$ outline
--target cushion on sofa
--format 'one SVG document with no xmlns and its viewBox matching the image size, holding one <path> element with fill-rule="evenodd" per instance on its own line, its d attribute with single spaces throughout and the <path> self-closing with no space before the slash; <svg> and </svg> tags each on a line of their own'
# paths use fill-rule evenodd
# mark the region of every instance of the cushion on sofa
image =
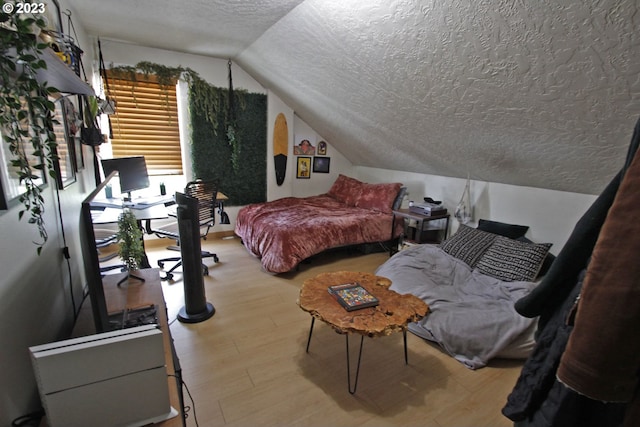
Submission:
<svg viewBox="0 0 640 427">
<path fill-rule="evenodd" d="M 495 239 L 499 237 L 495 234 L 487 232 L 461 224 L 455 234 L 441 243 L 440 248 L 450 255 L 461 260 L 471 267 L 474 268 L 478 261 L 493 243 Z"/>
<path fill-rule="evenodd" d="M 533 281 L 537 276 L 551 245 L 550 243 L 537 244 L 533 243 L 529 243 L 498 236 L 493 243 L 486 251 L 478 261 L 476 265 L 477 270 L 482 273 L 504 281 Z"/>
<path fill-rule="evenodd" d="M 543 263 L 537 276 L 536 279 L 543 276 L 548 272 L 556 257 L 550 252 L 548 252 L 544 259 Z M 534 243 L 534 242 L 527 238 L 523 236 L 524 237 L 517 238 L 516 240 L 523 242 L 530 243 Z"/>
<path fill-rule="evenodd" d="M 495 221 L 483 219 L 480 219 L 478 224 L 477 229 L 488 232 L 496 234 L 513 239 L 516 239 L 524 236 L 529 229 L 529 226 L 511 224 Z"/>
</svg>

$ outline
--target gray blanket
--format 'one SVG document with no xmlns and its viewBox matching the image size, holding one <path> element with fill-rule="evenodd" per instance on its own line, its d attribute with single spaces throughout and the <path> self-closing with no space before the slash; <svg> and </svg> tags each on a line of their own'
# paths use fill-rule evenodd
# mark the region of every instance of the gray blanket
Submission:
<svg viewBox="0 0 640 427">
<path fill-rule="evenodd" d="M 449 255 L 435 245 L 418 245 L 399 252 L 378 268 L 375 274 L 389 278 L 392 282 L 391 289 L 403 294 L 413 294 L 425 301 L 430 307 L 430 313 L 419 322 L 410 324 L 409 330 L 420 337 L 437 343 L 447 352 L 470 369 L 476 369 L 485 366 L 491 358 L 508 354 L 512 357 L 526 357 L 533 346 L 532 333 L 537 319 L 525 318 L 514 310 L 514 302 L 528 294 L 537 284 L 533 282 L 504 282 L 473 270 L 463 262 Z"/>
</svg>

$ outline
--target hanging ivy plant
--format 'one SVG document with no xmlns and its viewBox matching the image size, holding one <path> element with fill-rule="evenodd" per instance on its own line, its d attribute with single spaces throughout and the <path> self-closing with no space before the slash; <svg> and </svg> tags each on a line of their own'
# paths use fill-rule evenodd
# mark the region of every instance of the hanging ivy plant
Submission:
<svg viewBox="0 0 640 427">
<path fill-rule="evenodd" d="M 47 242 L 48 236 L 43 218 L 45 207 L 41 186 L 41 173 L 48 173 L 55 181 L 56 175 L 53 165 L 57 158 L 55 134 L 52 129 L 54 105 L 49 96 L 59 90 L 38 81 L 36 74 L 38 70 L 47 68 L 47 64 L 41 57 L 43 50 L 49 46 L 41 41 L 34 35 L 34 28 L 43 29 L 47 26 L 41 17 L 28 17 L 15 13 L 8 14 L 0 12 L 0 102 L 0 126 L 3 138 L 12 156 L 10 163 L 18 175 L 20 185 L 24 187 L 24 192 L 18 197 L 23 206 L 18 215 L 21 220 L 25 213 L 30 215 L 29 222 L 36 225 L 41 240 L 33 243 L 37 245 L 37 254 L 41 253 L 43 245 Z M 31 144 L 32 150 L 27 150 L 27 144 Z M 33 164 L 34 158 L 41 160 Z"/>
<path fill-rule="evenodd" d="M 199 77 L 197 77 L 192 79 L 189 85 L 189 94 L 193 108 L 194 106 L 198 111 L 204 115 L 206 121 L 211 125 L 211 129 L 217 134 L 218 126 L 218 114 L 223 103 L 221 99 L 223 95 L 220 88 L 215 87 Z"/>
<path fill-rule="evenodd" d="M 111 67 L 110 71 L 113 75 L 132 82 L 132 92 L 138 81 L 138 76 L 142 74 L 147 81 L 150 75 L 154 76 L 160 86 L 162 91 L 165 95 L 165 100 L 168 106 L 169 99 L 168 94 L 170 89 L 174 88 L 179 77 L 189 81 L 198 74 L 189 68 L 177 67 L 171 67 L 146 61 L 142 61 L 133 66 L 119 66 Z"/>
</svg>

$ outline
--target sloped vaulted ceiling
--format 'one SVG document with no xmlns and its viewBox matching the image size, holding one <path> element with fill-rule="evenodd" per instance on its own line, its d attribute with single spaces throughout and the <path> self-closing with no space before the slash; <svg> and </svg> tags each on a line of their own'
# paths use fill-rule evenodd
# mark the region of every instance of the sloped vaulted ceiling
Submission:
<svg viewBox="0 0 640 427">
<path fill-rule="evenodd" d="M 640 6 L 637 0 L 605 1 L 564 0 L 435 1 L 381 0 L 230 1 L 135 1 L 69 0 L 85 28 L 92 34 L 162 48 L 231 59 L 290 105 L 297 114 L 356 165 L 457 177 L 470 175 L 472 179 L 593 194 L 598 194 L 622 165 L 632 130 L 640 114 Z"/>
</svg>

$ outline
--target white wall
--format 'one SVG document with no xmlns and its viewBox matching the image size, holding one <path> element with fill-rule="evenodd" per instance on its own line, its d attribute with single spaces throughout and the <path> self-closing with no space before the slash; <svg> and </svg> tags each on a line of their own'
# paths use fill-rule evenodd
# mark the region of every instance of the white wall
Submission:
<svg viewBox="0 0 640 427">
<path fill-rule="evenodd" d="M 0 366 L 4 367 L 0 385 L 0 426 L 10 425 L 13 419 L 39 408 L 40 402 L 28 352 L 28 347 L 57 340 L 68 336 L 73 324 L 73 311 L 72 294 L 76 307 L 81 303 L 83 286 L 82 257 L 78 233 L 80 203 L 86 193 L 95 187 L 90 148 L 83 147 L 86 167 L 78 174 L 76 182 L 57 192 L 55 183 L 50 182 L 44 189 L 43 194 L 45 201 L 45 223 L 49 238 L 39 257 L 36 253 L 36 247 L 32 242 L 40 240 L 35 226 L 28 223 L 28 214 L 18 221 L 18 213 L 23 207 L 15 200 L 7 211 L 0 211 L 0 329 Z M 79 44 L 85 52 L 90 52 L 90 43 L 80 23 L 74 22 Z M 72 258 L 67 262 L 63 256 L 63 249 L 66 245 Z M 65 0 L 60 0 L 61 10 L 72 9 Z M 91 66 L 89 61 L 84 63 L 87 72 L 91 74 Z M 50 3 L 47 10 L 54 10 Z M 58 209 L 61 213 L 62 223 L 59 218 Z"/>
<path fill-rule="evenodd" d="M 325 139 L 317 133 L 275 94 L 269 91 L 268 104 L 267 160 L 267 200 L 274 200 L 279 198 L 292 196 L 301 197 L 319 194 L 327 192 L 340 173 L 348 175 L 352 174 L 352 164 Z M 311 173 L 309 179 L 296 179 L 297 156 L 293 154 L 293 148 L 296 143 L 296 136 L 304 135 L 311 138 L 317 147 L 318 142 L 323 141 L 327 142 L 327 151 L 325 157 L 330 157 L 330 166 L 329 173 Z M 273 131 L 276 118 L 279 113 L 283 113 L 286 117 L 289 136 L 288 143 L 287 165 L 285 179 L 281 186 L 277 186 L 273 158 Z"/>
<path fill-rule="evenodd" d="M 294 135 L 311 137 L 315 140 L 315 144 L 317 150 L 317 143 L 324 140 L 327 144 L 327 152 L 325 157 L 330 157 L 330 164 L 329 173 L 317 173 L 311 172 L 309 179 L 300 179 L 296 178 L 297 156 L 293 156 L 293 147 L 299 139 L 297 137 L 291 144 L 290 151 L 293 163 L 292 164 L 291 175 L 293 179 L 292 195 L 298 197 L 302 197 L 324 193 L 328 191 L 340 173 L 347 175 L 352 176 L 353 172 L 353 165 L 325 139 L 317 133 L 306 123 L 300 118 L 296 114 L 294 124 Z"/>
<path fill-rule="evenodd" d="M 527 225 L 531 227 L 525 236 L 538 243 L 554 243 L 550 251 L 556 255 L 564 245 L 576 223 L 593 202 L 597 196 L 486 182 L 471 180 L 471 199 L 474 213 L 471 225 L 477 225 L 478 219 L 489 219 L 514 224 Z M 422 201 L 423 197 L 427 196 L 437 200 L 442 200 L 445 207 L 453 214 L 463 192 L 467 180 L 430 175 L 363 167 L 354 167 L 354 177 L 367 182 L 401 182 L 407 187 L 409 195 L 406 200 Z M 452 216 L 451 231 L 455 232 L 459 224 Z"/>
</svg>

